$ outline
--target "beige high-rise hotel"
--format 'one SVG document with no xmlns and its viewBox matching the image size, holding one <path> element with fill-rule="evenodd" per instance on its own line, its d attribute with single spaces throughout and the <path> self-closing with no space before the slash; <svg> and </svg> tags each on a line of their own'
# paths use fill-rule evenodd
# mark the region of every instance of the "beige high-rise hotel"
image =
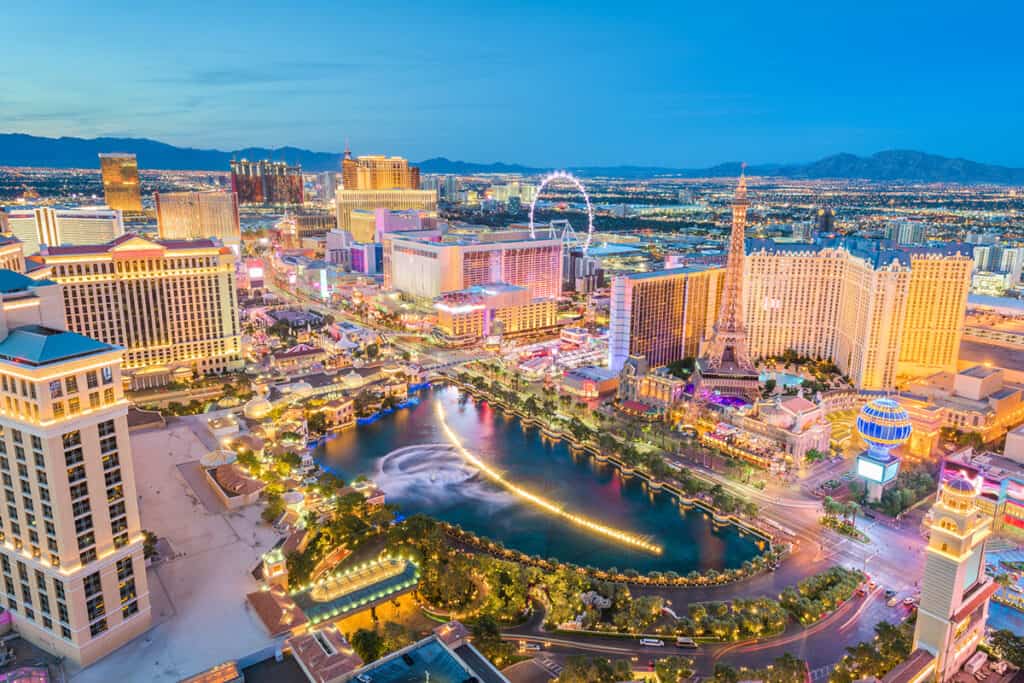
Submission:
<svg viewBox="0 0 1024 683">
<path fill-rule="evenodd" d="M 179 374 L 209 374 L 236 369 L 241 366 L 239 321 L 235 280 L 235 258 L 229 249 L 210 240 L 152 240 L 134 235 L 126 235 L 107 244 L 48 248 L 41 255 L 56 281 L 63 285 L 64 303 L 68 329 L 124 347 L 124 365 L 134 389 L 164 385 Z"/>
<path fill-rule="evenodd" d="M 810 358 L 831 359 L 858 387 L 866 389 L 891 389 L 900 378 L 955 370 L 973 261 L 952 249 L 901 248 L 888 250 L 875 241 L 848 239 L 812 245 L 777 244 L 769 240 L 749 240 L 745 268 L 745 318 L 751 355 L 756 359 L 779 355 L 790 349 Z"/>
<path fill-rule="evenodd" d="M 216 238 L 227 244 L 236 245 L 240 244 L 240 222 L 237 193 L 230 191 L 190 191 L 165 193 L 154 192 L 154 200 L 157 217 L 160 239 L 188 240 L 193 239 Z"/>
<path fill-rule="evenodd" d="M 437 189 L 420 190 L 419 168 L 409 165 L 406 159 L 399 157 L 388 157 L 381 155 L 370 155 L 353 158 L 347 147 L 342 162 L 342 189 L 337 190 L 335 196 L 338 229 L 352 232 L 352 210 L 373 210 L 378 209 L 435 211 L 437 206 Z"/>
<path fill-rule="evenodd" d="M 127 420 L 127 404 L 121 388 L 121 348 L 64 329 L 64 309 L 59 284 L 46 280 L 37 281 L 10 270 L 0 270 L 0 475 L 4 499 L 0 511 L 0 573 L 3 583 L 0 602 L 12 613 L 14 630 L 37 646 L 80 665 L 88 665 L 145 631 L 150 626 L 150 606 Z"/>
<path fill-rule="evenodd" d="M 353 158 L 347 149 L 342 162 L 342 178 L 343 188 L 347 190 L 394 189 L 420 189 L 419 168 L 410 165 L 406 159 L 397 156 L 389 157 L 382 155 L 366 155 Z"/>
</svg>

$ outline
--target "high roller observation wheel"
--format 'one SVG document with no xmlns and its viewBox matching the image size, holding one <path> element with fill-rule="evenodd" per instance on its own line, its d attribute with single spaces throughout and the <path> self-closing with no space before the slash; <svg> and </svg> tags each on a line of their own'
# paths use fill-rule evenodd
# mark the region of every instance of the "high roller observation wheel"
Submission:
<svg viewBox="0 0 1024 683">
<path fill-rule="evenodd" d="M 529 210 L 529 226 L 531 239 L 536 239 L 536 232 L 534 218 L 536 204 L 544 188 L 550 183 L 555 181 L 564 180 L 573 184 L 583 196 L 586 205 L 588 222 L 587 234 L 583 246 L 584 255 L 588 250 L 593 237 L 594 223 L 594 215 L 592 205 L 588 193 L 580 180 L 567 171 L 556 171 L 544 176 L 531 202 Z"/>
</svg>

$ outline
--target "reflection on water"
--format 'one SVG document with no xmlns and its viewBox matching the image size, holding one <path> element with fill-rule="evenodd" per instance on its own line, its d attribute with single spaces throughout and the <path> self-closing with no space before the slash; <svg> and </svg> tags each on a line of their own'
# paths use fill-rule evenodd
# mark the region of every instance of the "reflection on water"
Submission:
<svg viewBox="0 0 1024 683">
<path fill-rule="evenodd" d="M 564 443 L 542 438 L 536 428 L 528 428 L 485 403 L 472 400 L 452 388 L 442 388 L 423 395 L 420 405 L 334 437 L 317 453 L 320 462 L 346 479 L 362 474 L 373 478 L 406 515 L 421 511 L 525 552 L 595 567 L 686 572 L 695 569 L 735 567 L 759 553 L 753 539 L 730 526 L 716 528 L 702 511 L 683 512 L 672 496 L 648 490 L 637 478 L 621 476 L 618 471 L 587 456 L 572 454 Z M 448 423 L 468 449 L 528 490 L 563 503 L 568 510 L 647 538 L 665 548 L 661 555 L 653 555 L 584 533 L 567 522 L 525 503 L 491 482 L 455 454 L 447 443 L 434 409 L 434 401 L 443 401 Z"/>
<path fill-rule="evenodd" d="M 493 508 L 511 504 L 515 500 L 510 494 L 493 486 L 474 468 L 468 465 L 456 454 L 451 446 L 444 444 L 427 444 L 400 448 L 380 458 L 374 480 L 392 500 L 412 501 L 421 505 L 437 505 L 454 498 L 478 501 Z"/>
</svg>

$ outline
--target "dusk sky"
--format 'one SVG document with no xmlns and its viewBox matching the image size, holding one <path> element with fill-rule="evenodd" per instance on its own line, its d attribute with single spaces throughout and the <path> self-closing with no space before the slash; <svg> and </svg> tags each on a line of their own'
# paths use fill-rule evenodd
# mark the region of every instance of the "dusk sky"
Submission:
<svg viewBox="0 0 1024 683">
<path fill-rule="evenodd" d="M 149 3 L 137 2 L 6 2 L 1 54 L 0 131 L 47 135 L 148 137 L 179 145 L 221 148 L 292 145 L 322 151 L 340 151 L 349 137 L 354 153 L 396 153 L 418 161 L 433 156 L 484 162 L 499 160 L 541 166 L 644 164 L 697 167 L 741 158 L 753 163 L 807 161 L 840 151 L 867 154 L 894 147 L 1024 167 L 1024 55 L 1019 42 L 1024 10 L 1015 2 L 680 2 L 656 3 L 480 2 L 352 3 L 337 0 Z"/>
</svg>

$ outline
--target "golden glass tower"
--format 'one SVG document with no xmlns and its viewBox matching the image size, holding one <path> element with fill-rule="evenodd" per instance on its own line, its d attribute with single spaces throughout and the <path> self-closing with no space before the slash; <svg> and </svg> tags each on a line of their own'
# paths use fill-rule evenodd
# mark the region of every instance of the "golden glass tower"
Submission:
<svg viewBox="0 0 1024 683">
<path fill-rule="evenodd" d="M 113 209 L 129 212 L 142 212 L 138 164 L 135 154 L 117 153 L 99 154 L 102 179 L 106 204 Z"/>
</svg>

